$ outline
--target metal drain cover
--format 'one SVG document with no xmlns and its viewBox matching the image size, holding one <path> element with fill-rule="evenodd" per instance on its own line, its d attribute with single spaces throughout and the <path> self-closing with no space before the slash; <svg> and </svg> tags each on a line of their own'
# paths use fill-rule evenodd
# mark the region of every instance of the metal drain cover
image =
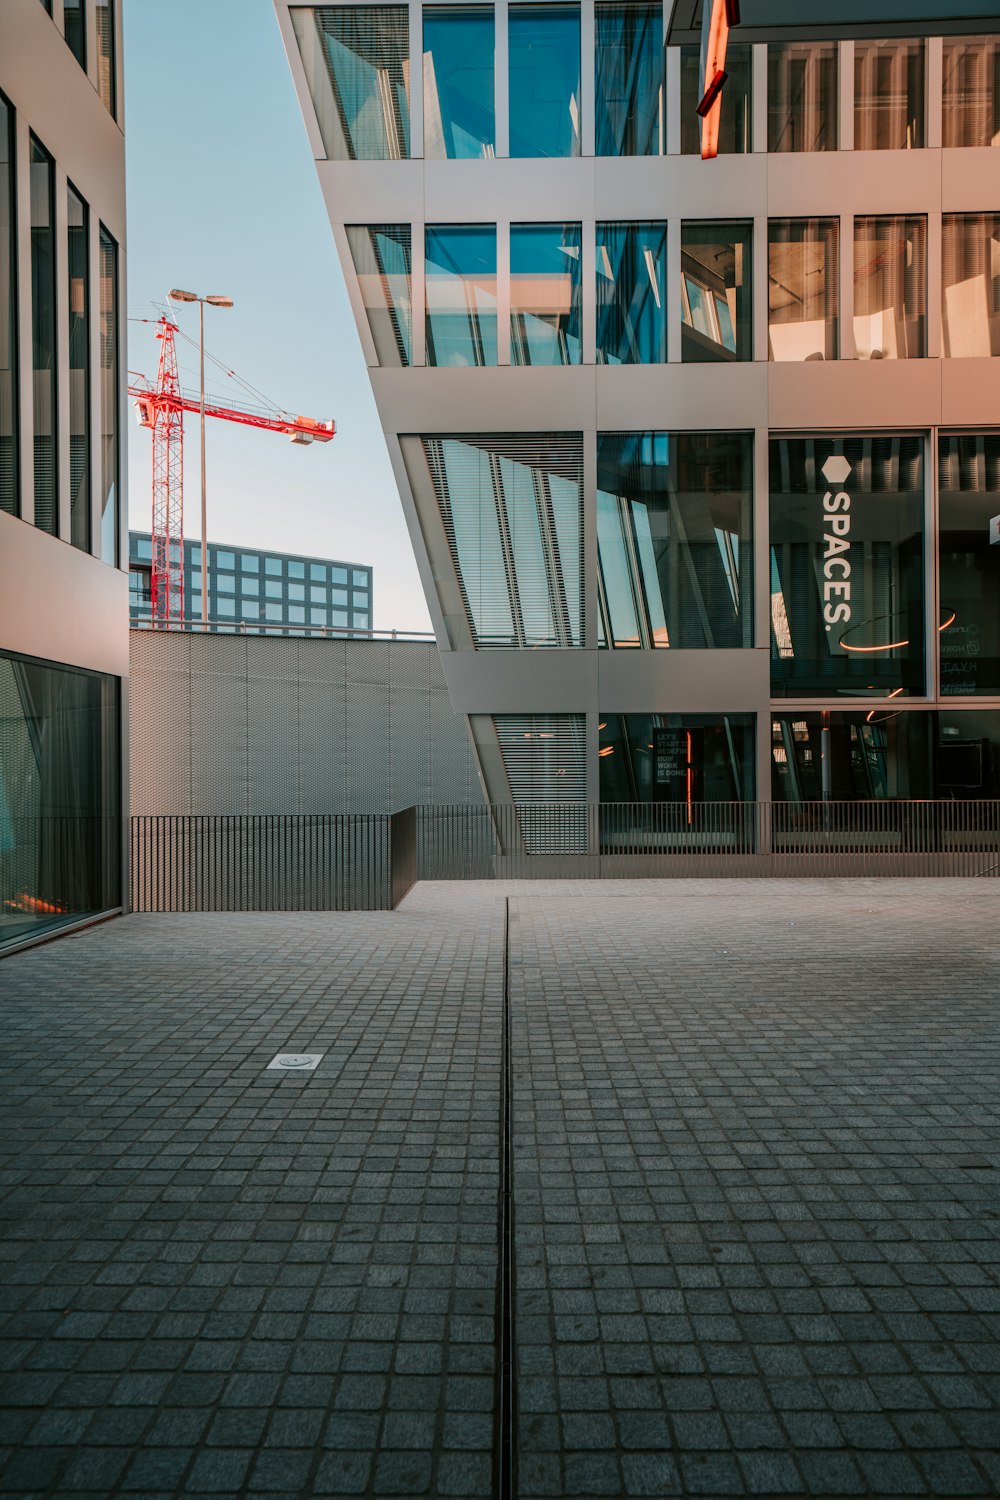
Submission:
<svg viewBox="0 0 1000 1500">
<path fill-rule="evenodd" d="M 279 1052 L 267 1066 L 267 1070 L 297 1071 L 301 1072 L 314 1070 L 322 1059 L 324 1054 L 313 1053 Z"/>
</svg>

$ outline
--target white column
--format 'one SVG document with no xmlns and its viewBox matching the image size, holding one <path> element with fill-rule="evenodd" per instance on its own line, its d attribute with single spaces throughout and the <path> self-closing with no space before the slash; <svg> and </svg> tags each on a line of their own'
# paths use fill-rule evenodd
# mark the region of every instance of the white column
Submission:
<svg viewBox="0 0 1000 1500">
<path fill-rule="evenodd" d="M 927 303 L 927 358 L 941 358 L 943 346 L 942 305 L 942 215 L 938 210 L 932 210 L 927 215 L 926 245 Z"/>
<path fill-rule="evenodd" d="M 940 698 L 939 628 L 942 603 L 939 593 L 938 488 L 937 455 L 938 430 L 935 426 L 925 440 L 924 522 L 925 526 L 924 564 L 924 595 L 926 603 L 924 632 L 926 661 L 925 681 L 928 695 L 933 701 Z"/>
<path fill-rule="evenodd" d="M 99 558 L 101 554 L 101 362 L 100 319 L 100 261 L 99 216 L 91 209 L 88 218 L 87 245 L 88 280 L 88 357 L 90 381 L 88 408 L 90 443 L 89 461 L 91 554 Z M 126 382 L 122 380 L 119 384 L 124 388 Z"/>
<path fill-rule="evenodd" d="M 751 94 L 752 152 L 757 153 L 766 153 L 768 136 L 767 91 L 768 74 L 767 63 L 767 43 L 752 45 L 752 75 Z"/>
<path fill-rule="evenodd" d="M 509 57 L 508 34 L 508 0 L 495 0 L 494 16 L 495 20 L 495 155 L 499 158 L 509 157 Z"/>
<path fill-rule="evenodd" d="M 597 228 L 595 219 L 584 219 L 581 224 L 581 278 L 582 300 L 582 364 L 591 366 L 596 364 L 596 241 Z"/>
<path fill-rule="evenodd" d="M 838 134 L 839 149 L 843 151 L 854 151 L 854 93 L 855 45 L 853 40 L 846 40 L 839 43 L 839 111 Z"/>
<path fill-rule="evenodd" d="M 413 324 L 412 337 L 412 360 L 414 368 L 426 365 L 426 320 L 425 243 L 425 222 L 419 221 L 411 225 L 411 289 Z"/>
<path fill-rule="evenodd" d="M 583 431 L 583 525 L 584 647 L 596 651 L 598 643 L 597 589 L 598 585 L 598 556 L 596 514 L 597 468 L 596 450 L 597 444 L 596 432 L 591 426 Z M 593 727 L 593 741 L 588 740 L 588 745 L 596 742 L 596 722 Z M 596 748 L 593 752 L 596 766 Z"/>
<path fill-rule="evenodd" d="M 927 148 L 941 148 L 943 140 L 942 122 L 943 118 L 943 37 L 931 37 L 926 41 L 925 142 Z"/>
<path fill-rule="evenodd" d="M 840 276 L 839 317 L 840 329 L 839 358 L 852 361 L 856 356 L 853 322 L 854 312 L 854 218 L 850 213 L 840 217 Z"/>
<path fill-rule="evenodd" d="M 423 47 L 422 6 L 414 0 L 409 11 L 410 85 L 410 158 L 422 159 L 424 154 L 423 137 Z"/>
<path fill-rule="evenodd" d="M 753 346 L 753 357 L 755 361 L 768 362 L 769 273 L 768 220 L 766 216 L 755 216 L 753 224 L 752 268 Z"/>
<path fill-rule="evenodd" d="M 68 226 L 67 177 L 57 162 L 54 168 L 54 239 L 56 342 L 56 422 L 55 426 L 57 449 L 57 535 L 66 542 L 71 540 L 70 445 L 69 307 L 67 271 Z"/>
<path fill-rule="evenodd" d="M 679 155 L 681 151 L 681 49 L 673 46 L 666 49 L 665 57 L 666 63 L 665 96 L 664 106 L 666 114 L 666 151 L 668 155 Z"/>
<path fill-rule="evenodd" d="M 17 323 L 16 357 L 17 361 L 19 479 L 20 515 L 27 523 L 34 524 L 34 427 L 33 394 L 31 224 L 29 128 L 25 114 L 19 110 L 15 115 L 16 253 Z"/>
<path fill-rule="evenodd" d="M 667 358 L 669 363 L 679 363 L 682 358 L 682 327 L 680 289 L 681 271 L 681 231 L 682 221 L 678 218 L 670 218 L 667 223 L 666 265 L 664 295 L 666 300 Z"/>
<path fill-rule="evenodd" d="M 503 367 L 511 363 L 510 275 L 510 219 L 499 218 L 496 227 L 497 301 L 497 336 L 498 364 Z"/>
<path fill-rule="evenodd" d="M 596 54 L 594 0 L 581 0 L 581 83 L 580 96 L 581 118 L 581 152 L 584 157 L 593 157 L 595 150 L 595 66 Z"/>
</svg>

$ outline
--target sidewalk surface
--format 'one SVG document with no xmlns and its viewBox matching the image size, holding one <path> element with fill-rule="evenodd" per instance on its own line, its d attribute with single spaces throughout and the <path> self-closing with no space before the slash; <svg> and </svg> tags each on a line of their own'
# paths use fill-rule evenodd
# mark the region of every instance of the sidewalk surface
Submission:
<svg viewBox="0 0 1000 1500">
<path fill-rule="evenodd" d="M 1000 1492 L 1000 885 L 992 881 L 728 881 L 418 885 L 398 913 L 134 916 L 1 962 L 0 1496 L 139 1497 L 435 1496 L 484 1500 L 494 1491 L 500 1300 L 504 1277 L 514 1285 L 516 1496 L 583 1500 L 611 1496 L 991 1496 Z M 516 1254 L 502 1257 L 498 1232 L 505 1018 L 512 1088 L 509 1140 Z M 268 1072 L 268 1061 L 286 1050 L 323 1053 L 314 1073 Z"/>
</svg>

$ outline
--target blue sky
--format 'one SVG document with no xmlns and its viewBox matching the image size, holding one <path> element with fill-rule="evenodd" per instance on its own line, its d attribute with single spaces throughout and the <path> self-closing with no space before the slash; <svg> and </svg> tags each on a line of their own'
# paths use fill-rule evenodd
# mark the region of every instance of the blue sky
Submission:
<svg viewBox="0 0 1000 1500">
<path fill-rule="evenodd" d="M 124 8 L 128 211 L 128 312 L 131 318 L 154 318 L 170 286 L 234 297 L 233 311 L 206 309 L 206 348 L 284 409 L 337 421 L 338 436 L 329 445 L 295 446 L 282 436 L 210 420 L 207 441 L 209 539 L 354 560 L 375 566 L 375 625 L 429 629 L 427 611 L 271 0 L 127 0 Z M 130 525 L 150 529 L 150 443 L 148 434 L 134 425 L 129 432 Z M 198 428 L 196 416 L 185 424 L 186 534 L 196 537 L 200 527 Z M 149 325 L 128 323 L 128 367 L 154 377 L 158 347 Z M 197 350 L 180 339 L 181 384 L 198 387 Z M 216 372 L 207 379 L 211 394 L 245 400 L 245 393 Z M 197 309 L 176 309 L 180 327 L 197 341 Z"/>
</svg>

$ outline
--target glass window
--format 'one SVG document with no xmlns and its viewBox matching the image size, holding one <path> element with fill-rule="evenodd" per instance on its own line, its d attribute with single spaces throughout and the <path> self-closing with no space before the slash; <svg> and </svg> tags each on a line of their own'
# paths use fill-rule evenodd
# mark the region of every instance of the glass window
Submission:
<svg viewBox="0 0 1000 1500">
<path fill-rule="evenodd" d="M 752 52 L 750 45 L 729 40 L 726 55 L 727 78 L 722 95 L 718 148 L 718 154 L 743 154 L 751 151 Z M 700 120 L 696 110 L 702 96 L 699 47 L 685 45 L 681 49 L 681 153 L 699 155 L 701 149 Z"/>
<path fill-rule="evenodd" d="M 335 565 L 331 565 L 331 579 L 334 584 L 339 584 L 346 585 L 348 578 L 348 572 L 347 568 Z"/>
<path fill-rule="evenodd" d="M 151 571 L 147 568 L 131 568 L 129 574 L 130 605 L 134 607 L 144 607 L 148 608 L 151 604 Z"/>
<path fill-rule="evenodd" d="M 135 554 L 137 558 L 150 561 L 152 557 L 152 545 L 151 538 L 147 536 L 141 536 L 135 539 Z"/>
<path fill-rule="evenodd" d="M 309 573 L 310 579 L 314 581 L 323 581 L 327 579 L 328 575 L 328 569 L 326 564 L 314 562 L 310 564 Z"/>
<path fill-rule="evenodd" d="M 281 575 L 283 571 L 283 559 L 274 557 L 267 557 L 265 560 L 265 572 L 269 575 Z"/>
<path fill-rule="evenodd" d="M 597 225 L 596 267 L 597 331 L 597 362 L 611 364 L 634 363 L 657 363 L 666 362 L 665 270 L 666 250 L 666 223 L 605 223 Z"/>
<path fill-rule="evenodd" d="M 351 618 L 352 627 L 356 629 L 369 629 L 368 617 L 366 613 L 355 612 Z"/>
<path fill-rule="evenodd" d="M 86 44 L 83 0 L 64 0 L 64 38 L 82 68 L 86 71 Z"/>
<path fill-rule="evenodd" d="M 234 552 L 226 550 L 220 550 L 210 547 L 210 560 L 212 565 L 221 569 L 235 569 L 236 564 Z"/>
<path fill-rule="evenodd" d="M 101 556 L 106 563 L 117 566 L 119 559 L 119 481 L 120 467 L 119 418 L 119 326 L 118 245 L 102 224 L 99 235 L 100 281 L 100 342 L 101 360 L 100 383 L 101 447 Z"/>
<path fill-rule="evenodd" d="M 267 598 L 278 599 L 282 598 L 283 592 L 283 583 L 279 580 L 266 579 L 265 584 L 265 593 Z"/>
<path fill-rule="evenodd" d="M 596 136 L 595 151 L 598 156 L 658 156 L 664 152 L 663 71 L 663 30 L 661 5 L 632 0 L 595 0 L 595 72 Z"/>
<path fill-rule="evenodd" d="M 235 575 L 227 573 L 216 573 L 214 580 L 214 585 L 215 591 L 219 593 L 230 594 L 235 593 Z"/>
<path fill-rule="evenodd" d="M 326 604 L 328 600 L 328 591 L 326 587 L 320 586 L 310 586 L 309 591 L 309 599 L 311 603 Z"/>
<path fill-rule="evenodd" d="M 752 646 L 752 435 L 748 433 L 621 432 L 598 435 L 597 472 L 598 593 L 601 645 L 617 648 L 739 648 Z"/>
<path fill-rule="evenodd" d="M 291 560 L 287 565 L 288 577 L 298 579 L 304 579 L 305 575 L 305 566 L 303 562 Z"/>
<path fill-rule="evenodd" d="M 744 714 L 710 716 L 651 713 L 600 713 L 599 748 L 600 801 L 678 803 L 692 806 L 714 801 L 755 801 L 754 715 Z M 612 853 L 611 835 L 616 823 L 609 823 L 602 831 L 602 848 Z"/>
<path fill-rule="evenodd" d="M 401 5 L 292 7 L 290 14 L 326 155 L 335 160 L 403 159 L 410 155 L 409 76 L 409 33 L 407 8 Z"/>
<path fill-rule="evenodd" d="M 348 618 L 347 611 L 342 609 L 334 609 L 331 613 L 331 622 L 334 627 L 345 627 L 348 622 Z"/>
<path fill-rule="evenodd" d="M 863 712 L 825 712 L 796 710 L 792 715 L 772 720 L 772 797 L 777 801 L 860 801 L 932 797 L 932 759 L 936 714 L 893 711 L 891 706 Z"/>
<path fill-rule="evenodd" d="M 838 143 L 837 116 L 838 52 L 836 43 L 769 43 L 768 48 L 768 152 L 794 152 L 836 150 Z"/>
<path fill-rule="evenodd" d="M 439 508 L 475 646 L 582 646 L 583 638 L 582 438 L 579 433 L 521 435 L 474 435 L 402 439 L 418 492 Z"/>
<path fill-rule="evenodd" d="M 352 580 L 354 588 L 368 588 L 370 579 L 370 570 L 364 569 L 354 569 L 352 573 Z"/>
<path fill-rule="evenodd" d="M 46 663 L 0 655 L 0 946 L 82 917 L 113 909 L 121 904 L 121 852 L 118 682 L 115 678 L 57 667 Z"/>
<path fill-rule="evenodd" d="M 236 603 L 239 617 L 246 620 L 258 620 L 260 616 L 260 604 L 256 599 L 250 598 L 240 598 Z"/>
<path fill-rule="evenodd" d="M 305 624 L 305 608 L 299 605 L 290 605 L 287 612 L 287 617 L 290 624 Z"/>
<path fill-rule="evenodd" d="M 97 85 L 100 98 L 113 117 L 117 118 L 116 20 L 114 0 L 96 0 L 95 12 L 98 55 Z"/>
<path fill-rule="evenodd" d="M 271 622 L 280 622 L 283 617 L 283 608 L 281 604 L 268 602 L 264 605 L 266 621 Z"/>
<path fill-rule="evenodd" d="M 260 594 L 260 581 L 259 577 L 244 576 L 241 579 L 241 591 L 243 595 L 255 596 Z"/>
<path fill-rule="evenodd" d="M 289 583 L 288 588 L 288 599 L 298 601 L 304 601 L 305 597 L 305 586 L 300 583 Z"/>
<path fill-rule="evenodd" d="M 36 526 L 54 536 L 58 530 L 58 505 L 56 297 L 54 225 L 54 165 L 52 159 L 36 139 L 30 138 L 30 180 L 34 450 L 34 498 Z"/>
<path fill-rule="evenodd" d="M 716 222 L 682 224 L 681 275 L 682 333 L 682 357 L 685 362 L 752 360 L 752 274 L 751 265 L 752 223 Z"/>
<path fill-rule="evenodd" d="M 0 510 L 13 515 L 20 514 L 18 463 L 17 328 L 14 153 L 14 112 L 0 94 Z"/>
<path fill-rule="evenodd" d="M 331 588 L 331 602 L 335 604 L 346 604 L 348 597 L 347 589 Z"/>
<path fill-rule="evenodd" d="M 480 366 L 497 364 L 496 279 L 496 230 L 494 225 L 443 225 L 426 227 L 426 295 L 427 317 L 426 357 L 428 365 L 451 366 Z"/>
<path fill-rule="evenodd" d="M 235 617 L 236 609 L 236 602 L 234 598 L 222 597 L 217 596 L 214 601 L 214 612 L 217 618 L 230 618 Z"/>
<path fill-rule="evenodd" d="M 770 440 L 770 516 L 772 647 L 772 691 L 779 696 L 847 694 L 875 698 L 924 693 L 923 512 L 923 438 L 916 436 L 831 437 Z"/>
<path fill-rule="evenodd" d="M 412 288 L 411 225 L 347 226 L 346 232 L 379 365 L 391 367 L 410 366 L 412 359 Z"/>
<path fill-rule="evenodd" d="M 998 433 L 942 436 L 939 440 L 940 598 L 942 613 L 939 640 L 942 696 L 1000 695 L 1000 438 Z"/>
<path fill-rule="evenodd" d="M 494 19 L 492 7 L 455 5 L 436 9 L 423 9 L 424 151 L 426 159 L 467 158 L 493 158 L 495 142 L 494 107 Z"/>
<path fill-rule="evenodd" d="M 518 365 L 580 364 L 581 360 L 581 232 L 579 224 L 534 224 L 510 226 L 511 364 Z"/>
<path fill-rule="evenodd" d="M 91 543 L 90 506 L 90 369 L 89 350 L 90 328 L 89 294 L 88 233 L 89 216 L 87 206 L 71 186 L 67 188 L 67 260 L 69 337 L 70 497 L 71 515 L 71 542 L 75 546 L 89 552 Z"/>
<path fill-rule="evenodd" d="M 985 147 L 1000 146 L 1000 38 L 993 36 L 943 38 L 943 146 L 948 147 Z"/>
<path fill-rule="evenodd" d="M 239 566 L 244 573 L 250 573 L 257 574 L 260 570 L 260 559 L 256 554 L 244 553 L 239 556 Z"/>
<path fill-rule="evenodd" d="M 189 566 L 196 566 L 200 567 L 201 561 L 201 548 L 200 543 L 185 542 L 185 546 L 187 550 L 187 561 Z"/>
<path fill-rule="evenodd" d="M 769 227 L 768 265 L 769 359 L 780 362 L 837 358 L 838 349 L 839 267 L 839 221 L 835 219 L 770 220 Z"/>
<path fill-rule="evenodd" d="M 512 4 L 508 12 L 510 157 L 567 157 L 580 155 L 581 43 L 579 6 L 574 4 Z"/>
<path fill-rule="evenodd" d="M 925 70 L 925 49 L 923 40 L 890 40 L 878 41 L 859 39 L 855 42 L 854 146 L 856 150 L 891 150 L 922 147 L 925 143 L 924 114 Z"/>
<path fill-rule="evenodd" d="M 192 596 L 196 593 L 200 596 L 202 580 L 202 574 L 200 569 L 187 572 L 185 576 L 185 584 L 188 591 Z"/>
<path fill-rule="evenodd" d="M 857 359 L 888 359 L 925 357 L 926 353 L 926 303 L 927 299 L 926 220 L 923 216 L 859 217 L 854 220 L 854 332 Z"/>
<path fill-rule="evenodd" d="M 931 715 L 937 726 L 935 777 L 932 795 L 938 798 L 968 800 L 995 800 L 1000 798 L 1000 712 L 962 710 Z"/>
<path fill-rule="evenodd" d="M 311 607 L 310 610 L 310 623 L 314 626 L 325 626 L 327 622 L 327 610 L 324 608 Z"/>
<path fill-rule="evenodd" d="M 1000 213 L 943 215 L 942 224 L 942 309 L 944 353 L 946 357 L 972 357 L 985 358 L 1000 355 Z"/>
</svg>

